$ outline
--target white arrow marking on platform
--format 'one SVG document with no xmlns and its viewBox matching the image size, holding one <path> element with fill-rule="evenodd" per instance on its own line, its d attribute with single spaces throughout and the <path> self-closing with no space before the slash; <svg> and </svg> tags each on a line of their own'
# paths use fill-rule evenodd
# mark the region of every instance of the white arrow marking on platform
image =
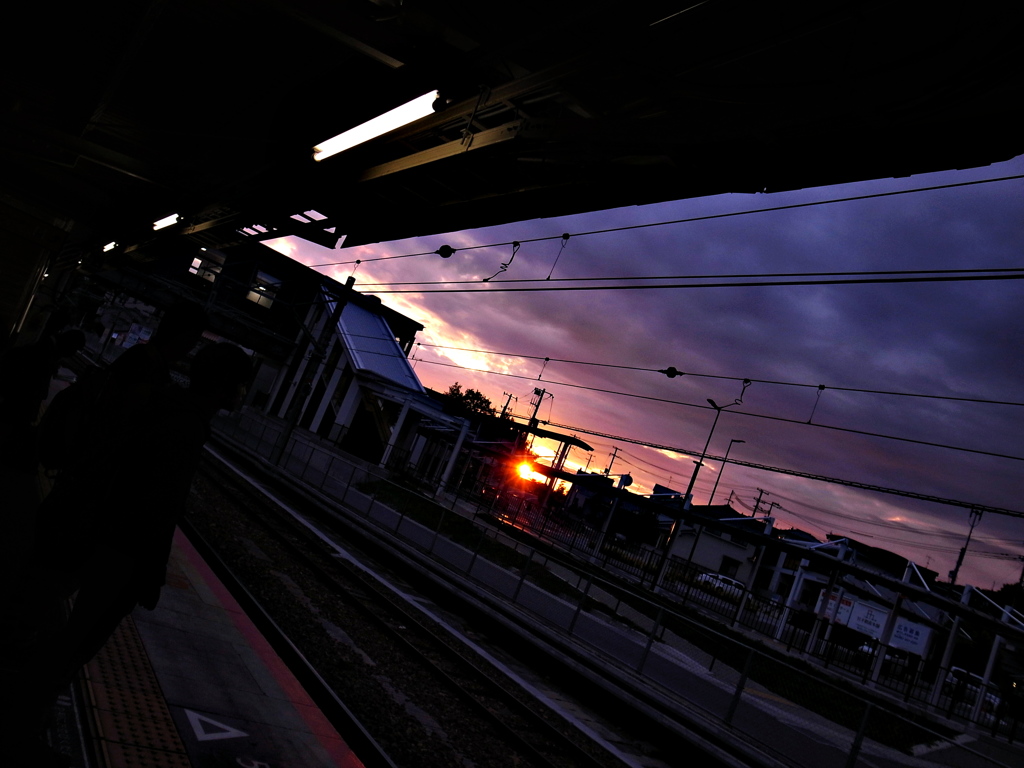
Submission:
<svg viewBox="0 0 1024 768">
<path fill-rule="evenodd" d="M 247 733 L 214 720 L 208 717 L 186 709 L 185 712 L 198 740 L 203 741 L 248 737 Z"/>
</svg>

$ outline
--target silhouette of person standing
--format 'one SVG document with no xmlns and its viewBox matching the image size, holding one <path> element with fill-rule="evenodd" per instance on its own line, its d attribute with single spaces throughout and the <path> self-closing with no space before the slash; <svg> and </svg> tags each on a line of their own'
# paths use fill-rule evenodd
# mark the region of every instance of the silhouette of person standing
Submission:
<svg viewBox="0 0 1024 768">
<path fill-rule="evenodd" d="M 236 345 L 221 343 L 202 348 L 191 362 L 189 386 L 164 385 L 104 442 L 101 461 L 110 467 L 105 484 L 83 484 L 92 498 L 76 497 L 70 484 L 57 500 L 40 506 L 36 526 L 37 560 L 41 569 L 60 575 L 54 582 L 64 587 L 65 596 L 78 589 L 68 624 L 40 644 L 38 663 L 27 684 L 33 689 L 23 697 L 32 703 L 38 719 L 56 695 L 102 647 L 124 617 L 138 604 L 152 611 L 159 599 L 175 528 L 185 511 L 187 498 L 213 416 L 220 410 L 240 407 L 252 370 L 250 357 Z"/>
<path fill-rule="evenodd" d="M 41 460 L 46 467 L 63 471 L 79 469 L 79 482 L 83 475 L 98 470 L 88 462 L 108 436 L 117 433 L 121 426 L 146 404 L 158 389 L 170 383 L 172 366 L 186 357 L 199 341 L 209 321 L 206 312 L 195 304 L 179 304 L 167 309 L 149 343 L 135 345 L 127 350 L 104 370 L 89 372 L 79 383 L 79 392 L 60 393 L 51 405 L 50 415 L 44 415 L 41 426 L 42 439 Z M 78 401 L 69 406 L 61 398 L 69 400 L 77 396 Z M 65 406 L 71 411 L 70 415 L 60 412 Z M 87 464 L 83 467 L 76 466 L 84 459 Z"/>
<path fill-rule="evenodd" d="M 0 456 L 5 464 L 26 471 L 34 471 L 36 464 L 35 459 L 33 426 L 39 417 L 40 406 L 48 395 L 51 381 L 58 371 L 61 360 L 74 354 L 85 346 L 85 335 L 81 330 L 73 329 L 40 340 L 34 343 L 11 349 L 0 362 Z"/>
<path fill-rule="evenodd" d="M 196 305 L 180 304 L 166 311 L 149 343 L 132 346 L 106 369 L 91 372 L 73 386 L 55 396 L 40 424 L 40 460 L 46 468 L 59 470 L 55 483 L 40 507 L 40 515 L 46 519 L 49 510 L 57 510 L 64 519 L 62 524 L 65 534 L 77 529 L 83 537 L 89 537 L 93 522 L 94 508 L 104 496 L 111 481 L 111 469 L 118 466 L 110 452 L 123 443 L 125 432 L 153 402 L 156 395 L 172 384 L 171 370 L 173 365 L 187 356 L 200 339 L 208 321 L 205 311 Z M 67 570 L 73 573 L 83 550 L 79 548 L 73 553 L 65 553 Z M 73 537 L 65 536 L 64 541 L 72 541 Z"/>
<path fill-rule="evenodd" d="M 234 410 L 240 406 L 251 371 L 251 360 L 239 347 L 222 343 L 202 349 L 192 362 L 188 390 L 171 385 L 164 387 L 118 435 L 108 450 L 108 458 L 118 472 L 94 507 L 95 528 L 91 551 L 80 553 L 82 579 L 74 609 L 61 641 L 66 678 L 95 655 L 123 617 L 138 603 L 152 611 L 159 599 L 174 530 L 184 512 L 192 481 L 214 415 L 221 409 Z M 62 548 L 81 548 L 82 540 L 75 538 Z M 41 541 L 60 539 L 60 531 L 53 531 Z"/>
<path fill-rule="evenodd" d="M 156 388 L 171 382 L 170 372 L 173 364 L 187 356 L 199 341 L 208 324 L 207 313 L 199 305 L 183 303 L 171 307 L 166 311 L 151 339 L 146 344 L 137 344 L 120 355 L 108 368 L 109 378 L 105 388 L 104 397 L 107 410 L 129 411 L 144 404 Z"/>
</svg>

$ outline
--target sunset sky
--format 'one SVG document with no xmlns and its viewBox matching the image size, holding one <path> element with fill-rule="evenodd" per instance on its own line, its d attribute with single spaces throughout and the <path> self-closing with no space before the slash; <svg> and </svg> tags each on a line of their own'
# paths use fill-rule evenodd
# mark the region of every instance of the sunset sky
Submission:
<svg viewBox="0 0 1024 768">
<path fill-rule="evenodd" d="M 453 382 L 482 391 L 499 411 L 509 397 L 513 413 L 528 417 L 534 388 L 547 390 L 538 417 L 596 447 L 592 455 L 573 449 L 568 467 L 604 471 L 618 446 L 612 473 L 631 472 L 634 492 L 648 493 L 655 482 L 684 491 L 715 418 L 709 399 L 724 407 L 707 454 L 720 458 L 735 439 L 724 474 L 721 461 L 707 460 L 695 484 L 695 504 L 706 504 L 717 476 L 722 475 L 715 499 L 749 515 L 760 489 L 780 528 L 798 527 L 820 537 L 832 532 L 897 552 L 947 577 L 969 530 L 969 511 L 961 506 L 913 499 L 731 464 L 735 460 L 1024 513 L 1024 281 L 1017 279 L 824 285 L 725 285 L 798 279 L 763 275 L 854 272 L 1014 269 L 1024 277 L 1024 163 L 1024 157 L 984 168 L 773 194 L 721 196 L 542 220 L 331 251 L 300 240 L 278 241 L 275 247 L 341 281 L 353 274 L 358 288 L 426 325 L 414 353 L 415 370 L 425 386 L 444 391 Z M 1024 565 L 1024 519 L 986 511 L 977 526 L 957 581 L 987 588 L 1018 580 Z M 887 193 L 1004 177 L 1010 180 L 895 195 Z M 625 288 L 640 285 L 716 283 L 719 287 Z M 867 199 L 789 208 L 812 202 L 863 196 Z M 456 250 L 449 259 L 432 253 L 444 244 Z M 656 371 L 671 367 L 686 374 L 672 378 Z"/>
</svg>

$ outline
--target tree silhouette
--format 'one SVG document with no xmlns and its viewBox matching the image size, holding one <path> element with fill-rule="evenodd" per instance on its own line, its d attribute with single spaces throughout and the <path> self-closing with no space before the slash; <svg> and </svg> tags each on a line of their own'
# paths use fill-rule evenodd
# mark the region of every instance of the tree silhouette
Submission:
<svg viewBox="0 0 1024 768">
<path fill-rule="evenodd" d="M 459 382 L 454 382 L 445 393 L 453 410 L 463 415 L 473 413 L 488 415 L 494 415 L 495 409 L 492 405 L 490 400 L 477 390 L 471 388 L 463 391 Z"/>
</svg>

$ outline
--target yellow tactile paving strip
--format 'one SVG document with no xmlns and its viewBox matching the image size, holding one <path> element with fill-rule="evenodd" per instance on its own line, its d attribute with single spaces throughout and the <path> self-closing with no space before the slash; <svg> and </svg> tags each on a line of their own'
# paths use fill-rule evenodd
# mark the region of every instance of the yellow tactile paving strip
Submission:
<svg viewBox="0 0 1024 768">
<path fill-rule="evenodd" d="M 91 711 L 91 727 L 97 740 L 97 752 L 105 762 L 105 768 L 192 768 L 133 620 L 127 616 L 96 658 L 85 667 L 84 680 Z"/>
</svg>

